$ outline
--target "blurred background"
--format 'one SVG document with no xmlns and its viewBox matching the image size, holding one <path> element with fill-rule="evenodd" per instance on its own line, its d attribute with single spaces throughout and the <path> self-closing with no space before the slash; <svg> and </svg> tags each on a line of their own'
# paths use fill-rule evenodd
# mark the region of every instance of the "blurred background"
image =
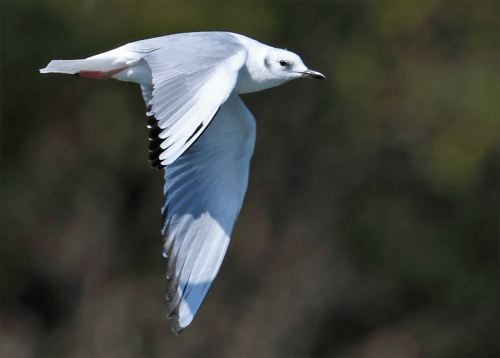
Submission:
<svg viewBox="0 0 500 358">
<path fill-rule="evenodd" d="M 252 2 L 1 1 L 1 309 L 1 350 L 4 357 L 310 356 L 395 357 L 499 357 L 499 3 L 494 1 Z M 286 48 L 299 54 L 307 66 L 328 76 L 326 81 L 299 80 L 242 98 L 257 120 L 257 140 L 246 197 L 222 269 L 193 322 L 178 338 L 172 333 L 164 293 L 166 282 L 161 233 L 162 173 L 149 168 L 145 107 L 137 84 L 37 73 L 52 59 L 82 59 L 136 40 L 175 33 L 203 30 L 221 30 L 241 33 L 273 46 Z"/>
</svg>

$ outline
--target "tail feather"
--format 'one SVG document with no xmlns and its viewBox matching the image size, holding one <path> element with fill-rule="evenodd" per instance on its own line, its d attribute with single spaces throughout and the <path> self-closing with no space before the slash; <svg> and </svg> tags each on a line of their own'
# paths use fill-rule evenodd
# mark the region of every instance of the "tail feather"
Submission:
<svg viewBox="0 0 500 358">
<path fill-rule="evenodd" d="M 40 73 L 54 73 L 75 74 L 81 72 L 97 72 L 106 73 L 124 69 L 131 65 L 120 61 L 112 61 L 108 59 L 100 59 L 67 60 L 53 60 L 48 64 L 46 68 L 40 69 Z"/>
<path fill-rule="evenodd" d="M 52 60 L 45 68 L 40 69 L 40 73 L 49 73 L 78 74 L 78 76 L 102 79 L 114 78 L 119 80 L 135 82 L 150 86 L 152 83 L 152 76 L 151 71 L 144 60 L 142 58 L 143 54 L 139 52 L 135 52 L 127 50 L 126 45 L 116 49 L 84 59 L 74 60 Z M 123 70 L 134 67 L 132 71 L 123 71 Z"/>
<path fill-rule="evenodd" d="M 85 60 L 52 60 L 47 66 L 46 68 L 40 69 L 40 73 L 55 73 L 74 74 L 83 70 L 87 70 L 89 64 L 85 64 Z"/>
<path fill-rule="evenodd" d="M 40 69 L 40 73 L 56 73 L 75 74 L 81 72 L 97 72 L 106 73 L 123 69 L 136 65 L 141 58 L 139 54 L 128 51 L 122 48 L 119 48 L 84 59 L 74 60 L 53 60 L 48 64 L 46 68 Z"/>
</svg>

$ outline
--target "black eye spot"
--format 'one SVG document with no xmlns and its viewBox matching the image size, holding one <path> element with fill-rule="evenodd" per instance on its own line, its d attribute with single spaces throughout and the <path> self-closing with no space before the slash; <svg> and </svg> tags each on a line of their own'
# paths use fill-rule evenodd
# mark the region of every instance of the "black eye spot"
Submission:
<svg viewBox="0 0 500 358">
<path fill-rule="evenodd" d="M 284 60 L 280 60 L 279 63 L 280 65 L 284 67 L 284 66 L 288 66 L 288 63 Z"/>
</svg>

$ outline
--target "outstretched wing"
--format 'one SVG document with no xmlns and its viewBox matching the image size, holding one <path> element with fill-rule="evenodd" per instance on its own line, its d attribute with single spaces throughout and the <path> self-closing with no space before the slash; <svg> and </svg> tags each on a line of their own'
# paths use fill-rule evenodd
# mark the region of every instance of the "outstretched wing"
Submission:
<svg viewBox="0 0 500 358">
<path fill-rule="evenodd" d="M 181 156 L 173 163 L 165 168 L 165 203 L 162 210 L 163 214 L 164 255 L 168 258 L 167 273 L 168 285 L 166 296 L 169 301 L 168 314 L 169 318 L 173 317 L 173 331 L 178 334 L 192 321 L 219 269 L 226 251 L 234 225 L 242 204 L 248 181 L 249 165 L 255 142 L 255 120 L 238 96 L 234 92 L 222 106 L 202 136 Z"/>
<path fill-rule="evenodd" d="M 126 50 L 139 53 L 152 71 L 152 91 L 149 102 L 148 115 L 153 115 L 158 120 L 159 136 L 161 140 L 161 153 L 158 153 L 158 158 L 162 166 L 172 164 L 201 135 L 219 108 L 226 100 L 234 89 L 239 71 L 246 61 L 247 50 L 232 34 L 220 32 L 178 34 L 136 42 L 123 46 Z"/>
</svg>

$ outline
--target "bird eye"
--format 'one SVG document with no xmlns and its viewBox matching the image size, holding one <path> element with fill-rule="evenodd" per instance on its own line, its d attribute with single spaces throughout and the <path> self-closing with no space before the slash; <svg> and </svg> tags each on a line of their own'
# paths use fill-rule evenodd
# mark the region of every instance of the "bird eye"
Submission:
<svg viewBox="0 0 500 358">
<path fill-rule="evenodd" d="M 280 60 L 279 63 L 280 65 L 284 67 L 284 66 L 288 66 L 288 63 L 284 60 Z"/>
</svg>

